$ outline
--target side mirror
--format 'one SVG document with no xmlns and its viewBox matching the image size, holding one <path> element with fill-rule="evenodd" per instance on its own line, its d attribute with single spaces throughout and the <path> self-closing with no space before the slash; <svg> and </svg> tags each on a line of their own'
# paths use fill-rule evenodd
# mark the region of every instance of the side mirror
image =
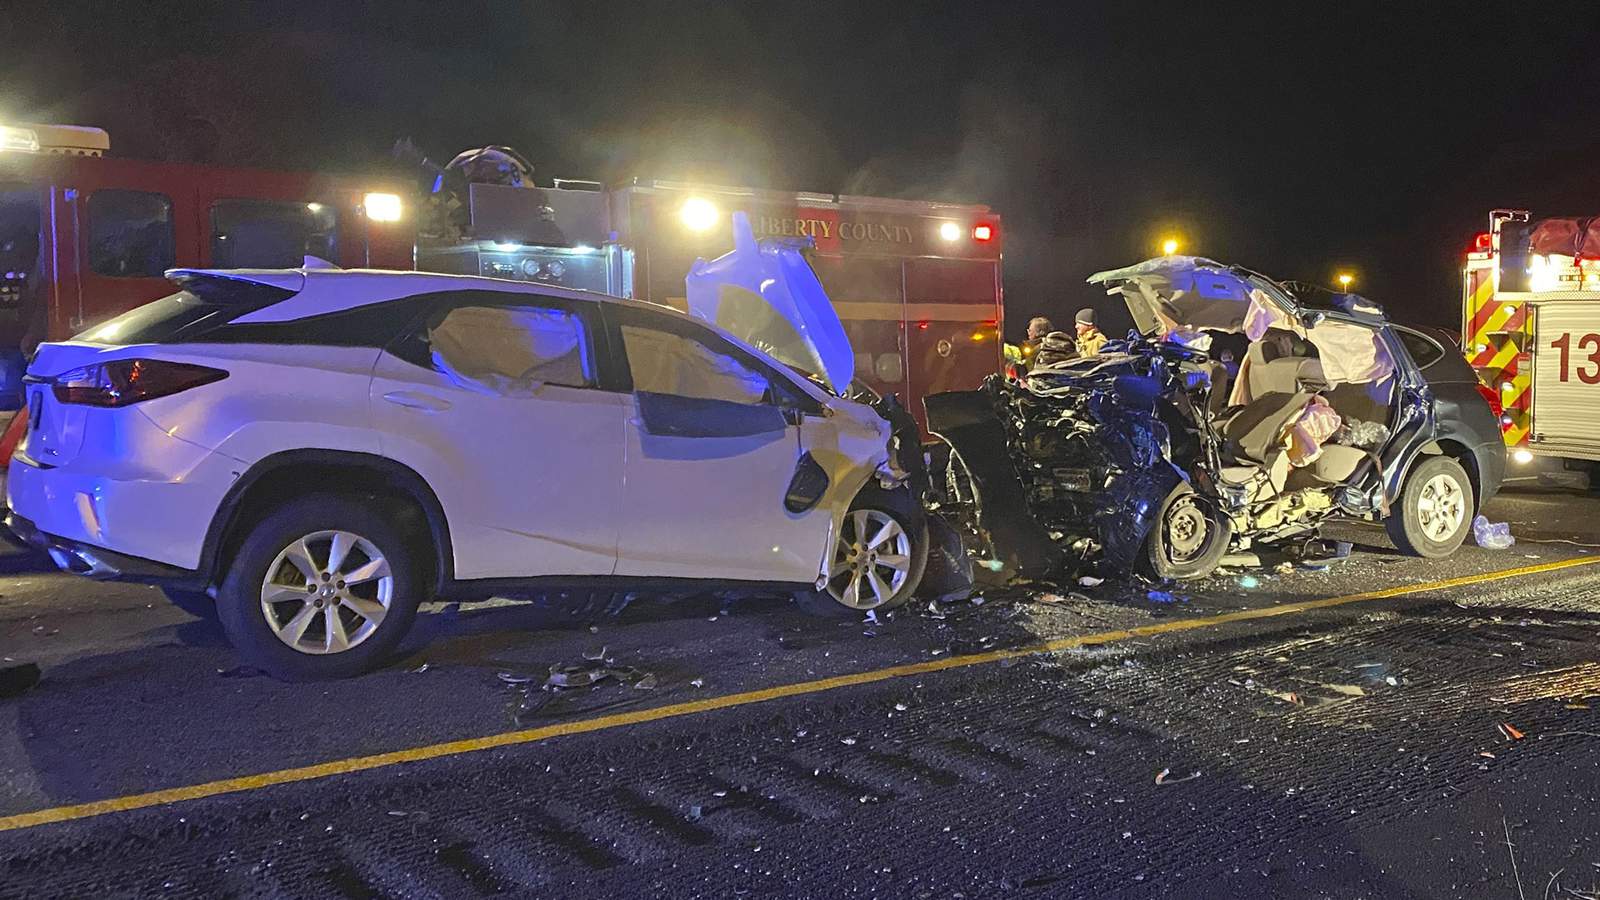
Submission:
<svg viewBox="0 0 1600 900">
<path fill-rule="evenodd" d="M 785 409 L 769 404 L 750 404 L 637 391 L 636 395 L 640 414 L 640 423 L 647 433 L 659 436 L 684 437 L 750 437 L 763 435 L 782 434 L 790 424 Z"/>
<path fill-rule="evenodd" d="M 1318 310 L 1302 310 L 1299 314 L 1299 318 L 1303 327 L 1310 329 L 1317 327 L 1325 321 L 1327 317 L 1325 312 Z"/>
</svg>

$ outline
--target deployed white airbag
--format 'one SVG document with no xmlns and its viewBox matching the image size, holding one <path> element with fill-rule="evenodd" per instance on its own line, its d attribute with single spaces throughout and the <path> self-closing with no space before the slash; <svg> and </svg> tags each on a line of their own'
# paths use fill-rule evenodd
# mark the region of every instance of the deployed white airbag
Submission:
<svg viewBox="0 0 1600 900">
<path fill-rule="evenodd" d="M 459 387 L 477 392 L 507 396 L 530 396 L 546 383 L 580 387 L 587 383 L 579 321 L 574 315 L 560 310 L 525 307 L 463 307 L 452 310 L 428 334 L 434 366 Z"/>
</svg>

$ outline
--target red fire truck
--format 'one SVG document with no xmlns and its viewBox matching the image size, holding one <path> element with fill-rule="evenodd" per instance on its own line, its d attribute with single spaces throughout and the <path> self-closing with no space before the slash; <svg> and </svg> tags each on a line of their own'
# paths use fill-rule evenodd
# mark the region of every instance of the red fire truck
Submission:
<svg viewBox="0 0 1600 900">
<path fill-rule="evenodd" d="M 710 259 L 731 248 L 730 213 L 746 212 L 758 236 L 808 237 L 816 244 L 812 264 L 837 309 L 856 352 L 856 378 L 879 394 L 896 393 L 921 419 L 921 396 L 945 390 L 974 387 L 1001 365 L 1002 302 L 1000 218 L 987 207 L 842 195 L 764 191 L 658 181 L 637 181 L 608 191 L 595 183 L 557 180 L 551 189 L 470 184 L 464 224 L 451 240 L 425 231 L 418 240 L 418 268 L 558 283 L 685 308 L 685 276 L 696 257 Z"/>
<path fill-rule="evenodd" d="M 837 307 L 857 355 L 857 380 L 879 393 L 898 393 L 920 419 L 924 394 L 974 386 L 1000 366 L 1002 314 L 1000 219 L 986 207 L 827 194 L 775 192 L 642 180 L 608 190 L 597 183 L 557 179 L 552 188 L 464 182 L 445 205 L 406 179 L 278 172 L 105 158 L 110 139 L 101 130 L 53 126 L 0 126 L 0 360 L 0 399 L 18 394 L 23 357 L 41 340 L 59 339 L 171 291 L 161 272 L 172 267 L 288 267 L 313 256 L 342 267 L 408 268 L 548 282 L 684 307 L 684 279 L 695 257 L 714 258 L 731 247 L 730 213 L 745 211 L 760 236 L 808 237 L 815 242 L 814 266 Z"/>
<path fill-rule="evenodd" d="M 1502 412 L 1502 427 L 1513 463 L 1528 465 L 1539 457 L 1600 462 L 1600 420 L 1593 407 L 1600 399 L 1600 217 L 1533 217 L 1525 210 L 1496 210 L 1490 213 L 1488 231 L 1476 235 L 1463 269 L 1463 350 Z"/>
<path fill-rule="evenodd" d="M 110 138 L 101 129 L 38 125 L 0 126 L 0 361 L 0 408 L 14 408 L 19 401 L 22 358 L 41 340 L 60 340 L 101 320 L 172 292 L 162 273 L 172 267 L 276 267 L 301 265 L 308 253 L 340 266 L 411 268 L 415 233 L 402 215 L 407 181 L 106 158 Z"/>
</svg>

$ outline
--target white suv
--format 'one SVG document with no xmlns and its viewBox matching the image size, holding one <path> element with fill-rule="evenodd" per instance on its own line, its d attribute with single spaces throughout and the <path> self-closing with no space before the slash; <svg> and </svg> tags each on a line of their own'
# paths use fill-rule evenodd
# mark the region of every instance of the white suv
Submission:
<svg viewBox="0 0 1600 900">
<path fill-rule="evenodd" d="M 892 607 L 910 598 L 927 562 L 927 525 L 896 456 L 896 439 L 885 414 L 838 396 L 851 381 L 854 357 L 838 319 L 798 246 L 756 241 L 738 216 L 734 251 L 692 270 L 686 290 L 693 317 L 665 307 L 540 285 L 461 276 L 319 269 L 169 272 L 180 290 L 64 342 L 42 345 L 27 374 L 28 429 L 9 466 L 9 525 L 71 572 L 161 585 L 180 607 L 217 618 L 245 660 L 284 678 L 338 677 L 379 665 L 403 637 L 421 601 L 537 592 L 578 579 L 589 586 L 692 582 L 788 588 L 813 609 L 845 611 Z"/>
</svg>

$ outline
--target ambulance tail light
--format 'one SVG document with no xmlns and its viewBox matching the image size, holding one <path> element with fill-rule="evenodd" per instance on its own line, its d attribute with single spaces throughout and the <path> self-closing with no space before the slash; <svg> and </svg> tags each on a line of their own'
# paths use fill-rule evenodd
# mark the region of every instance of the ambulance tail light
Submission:
<svg viewBox="0 0 1600 900">
<path fill-rule="evenodd" d="M 1472 244 L 1470 252 L 1477 253 L 1492 253 L 1493 245 L 1492 233 L 1488 232 L 1480 232 L 1475 235 Z"/>
<path fill-rule="evenodd" d="M 979 223 L 973 226 L 972 233 L 973 240 L 979 242 L 990 242 L 995 236 L 996 230 L 993 225 L 986 223 Z"/>
</svg>

